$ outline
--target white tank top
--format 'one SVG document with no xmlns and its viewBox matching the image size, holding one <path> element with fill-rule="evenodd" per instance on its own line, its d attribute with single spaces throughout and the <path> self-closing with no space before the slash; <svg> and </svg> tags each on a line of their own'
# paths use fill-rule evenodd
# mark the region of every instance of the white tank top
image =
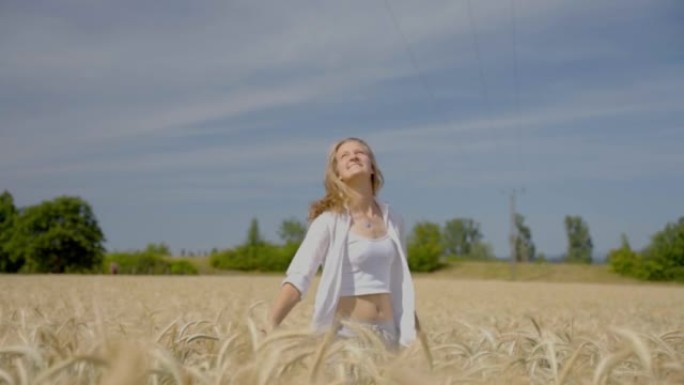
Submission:
<svg viewBox="0 0 684 385">
<path fill-rule="evenodd" d="M 347 249 L 348 260 L 343 260 L 340 296 L 350 296 L 390 292 L 390 278 L 391 266 L 398 254 L 395 244 L 388 235 L 375 239 L 363 237 L 349 231 Z"/>
</svg>

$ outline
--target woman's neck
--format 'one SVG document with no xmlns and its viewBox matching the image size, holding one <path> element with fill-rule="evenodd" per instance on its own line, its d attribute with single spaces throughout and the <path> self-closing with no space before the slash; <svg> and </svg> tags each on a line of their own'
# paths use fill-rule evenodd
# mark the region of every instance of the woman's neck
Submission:
<svg viewBox="0 0 684 385">
<path fill-rule="evenodd" d="M 350 207 L 351 211 L 356 212 L 364 213 L 368 215 L 372 215 L 375 205 L 375 198 L 370 187 L 367 189 L 363 189 L 351 188 L 354 193 L 351 199 L 350 203 Z"/>
</svg>

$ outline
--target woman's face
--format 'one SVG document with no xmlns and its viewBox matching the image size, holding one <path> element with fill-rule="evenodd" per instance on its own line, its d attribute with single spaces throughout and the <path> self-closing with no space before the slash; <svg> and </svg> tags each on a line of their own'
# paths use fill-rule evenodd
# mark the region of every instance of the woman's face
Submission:
<svg viewBox="0 0 684 385">
<path fill-rule="evenodd" d="M 338 176 L 346 183 L 352 180 L 360 177 L 369 178 L 373 173 L 372 163 L 369 152 L 366 146 L 354 140 L 350 140 L 340 145 L 336 152 L 337 172 Z"/>
</svg>

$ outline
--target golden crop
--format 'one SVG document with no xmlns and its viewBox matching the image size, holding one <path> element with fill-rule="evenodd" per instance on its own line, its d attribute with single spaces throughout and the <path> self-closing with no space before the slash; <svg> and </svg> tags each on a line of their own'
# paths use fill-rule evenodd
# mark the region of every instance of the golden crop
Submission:
<svg viewBox="0 0 684 385">
<path fill-rule="evenodd" d="M 427 276 L 416 277 L 418 310 L 426 334 L 429 352 L 418 342 L 394 355 L 385 351 L 373 335 L 362 334 L 358 342 L 312 335 L 307 332 L 315 286 L 309 296 L 295 308 L 281 328 L 267 336 L 259 332 L 282 277 L 272 276 L 138 277 L 124 276 L 5 276 L 0 276 L 0 384 L 311 384 L 684 384 L 684 287 L 678 286 L 503 282 L 457 280 Z"/>
</svg>

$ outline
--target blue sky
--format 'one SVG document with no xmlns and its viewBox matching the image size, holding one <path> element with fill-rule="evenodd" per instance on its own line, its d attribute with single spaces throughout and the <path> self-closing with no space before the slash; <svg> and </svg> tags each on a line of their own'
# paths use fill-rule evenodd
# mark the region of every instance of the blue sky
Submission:
<svg viewBox="0 0 684 385">
<path fill-rule="evenodd" d="M 684 4 L 679 0 L 591 0 L 557 1 L 536 0 L 366 1 L 322 2 L 300 1 L 106 1 L 88 0 L 28 1 L 4 0 L 0 5 L 0 190 L 9 190 L 20 207 L 63 195 L 78 195 L 91 203 L 111 249 L 136 249 L 150 242 L 166 242 L 175 251 L 232 247 L 243 241 L 251 218 L 257 217 L 265 237 L 276 242 L 279 223 L 290 216 L 304 220 L 309 202 L 321 196 L 324 165 L 329 146 L 340 137 L 359 136 L 371 143 L 387 181 L 380 197 L 402 212 L 409 225 L 425 219 L 441 224 L 454 217 L 474 218 L 499 257 L 508 254 L 508 191 L 524 189 L 517 202 L 539 251 L 555 256 L 566 249 L 563 216 L 580 214 L 588 223 L 598 254 L 617 246 L 623 232 L 636 248 L 646 246 L 652 234 L 684 213 Z"/>
</svg>

